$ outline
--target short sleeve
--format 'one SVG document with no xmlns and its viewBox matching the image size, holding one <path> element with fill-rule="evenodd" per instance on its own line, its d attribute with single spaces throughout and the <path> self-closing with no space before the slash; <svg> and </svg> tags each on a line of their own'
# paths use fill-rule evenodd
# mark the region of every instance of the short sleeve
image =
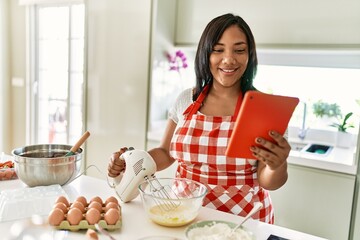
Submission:
<svg viewBox="0 0 360 240">
<path fill-rule="evenodd" d="M 187 88 L 189 89 L 186 89 L 182 92 L 179 95 L 176 99 L 172 107 L 169 109 L 168 118 L 172 120 L 176 123 L 178 123 L 180 118 L 183 116 L 183 113 L 186 109 L 192 102 L 192 88 Z"/>
</svg>

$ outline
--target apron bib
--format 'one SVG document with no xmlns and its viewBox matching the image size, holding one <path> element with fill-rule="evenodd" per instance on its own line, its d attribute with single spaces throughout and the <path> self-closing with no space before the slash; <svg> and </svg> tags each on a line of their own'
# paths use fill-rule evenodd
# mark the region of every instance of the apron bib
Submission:
<svg viewBox="0 0 360 240">
<path fill-rule="evenodd" d="M 171 155 L 178 161 L 177 177 L 191 179 L 203 183 L 208 189 L 208 193 L 205 198 L 203 206 L 239 215 L 244 217 L 252 208 L 255 202 L 263 202 L 263 208 L 252 217 L 264 222 L 270 223 L 274 223 L 274 215 L 271 200 L 268 191 L 260 187 L 257 178 L 257 160 L 253 159 L 235 158 L 225 156 L 226 148 L 235 123 L 235 120 L 241 104 L 242 98 L 240 94 L 237 104 L 234 116 L 206 116 L 198 112 L 208 92 L 208 86 L 206 86 L 196 101 L 191 104 L 184 112 L 184 124 L 177 127 L 171 142 L 170 151 Z"/>
</svg>

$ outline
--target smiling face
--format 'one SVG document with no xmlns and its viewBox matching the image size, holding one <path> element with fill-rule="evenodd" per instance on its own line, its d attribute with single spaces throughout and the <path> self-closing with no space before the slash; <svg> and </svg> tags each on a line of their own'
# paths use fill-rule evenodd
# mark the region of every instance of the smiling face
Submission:
<svg viewBox="0 0 360 240">
<path fill-rule="evenodd" d="M 236 85 L 240 85 L 240 80 L 246 69 L 248 62 L 249 57 L 247 39 L 245 34 L 241 31 L 239 27 L 235 25 L 233 25 L 226 29 L 218 42 L 214 46 L 210 55 L 210 69 L 213 76 L 214 84 L 219 84 L 225 87 L 230 87 Z"/>
</svg>

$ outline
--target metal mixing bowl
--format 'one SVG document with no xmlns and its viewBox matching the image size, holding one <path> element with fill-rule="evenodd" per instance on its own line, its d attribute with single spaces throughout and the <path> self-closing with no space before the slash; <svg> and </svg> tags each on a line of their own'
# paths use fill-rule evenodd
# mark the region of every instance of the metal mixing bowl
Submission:
<svg viewBox="0 0 360 240">
<path fill-rule="evenodd" d="M 65 156 L 70 150 L 72 146 L 71 145 L 51 144 L 40 144 L 38 145 L 32 145 L 19 148 L 13 150 L 12 153 L 14 157 L 15 166 L 15 170 L 20 180 L 21 180 L 30 187 L 39 186 L 44 186 L 56 184 L 64 185 L 77 175 L 81 167 L 82 152 L 84 151 L 80 148 L 73 156 Z"/>
</svg>

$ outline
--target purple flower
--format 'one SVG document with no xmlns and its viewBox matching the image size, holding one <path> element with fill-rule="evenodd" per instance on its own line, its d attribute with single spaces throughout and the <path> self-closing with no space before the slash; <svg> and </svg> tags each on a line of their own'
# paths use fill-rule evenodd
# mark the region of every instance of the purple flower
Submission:
<svg viewBox="0 0 360 240">
<path fill-rule="evenodd" d="M 177 71 L 179 72 L 181 68 L 185 68 L 184 69 L 188 67 L 188 65 L 186 61 L 187 59 L 185 55 L 181 50 L 177 50 L 174 55 L 170 54 L 171 53 L 166 53 L 166 56 L 168 60 L 170 66 L 169 69 L 171 71 Z"/>
</svg>

